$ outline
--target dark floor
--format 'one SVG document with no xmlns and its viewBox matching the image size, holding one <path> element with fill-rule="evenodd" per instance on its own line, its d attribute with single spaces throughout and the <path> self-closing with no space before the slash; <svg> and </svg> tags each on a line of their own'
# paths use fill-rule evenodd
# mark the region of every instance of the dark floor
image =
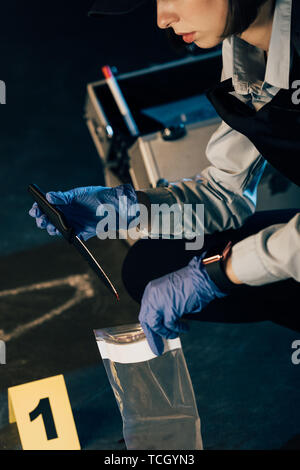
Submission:
<svg viewBox="0 0 300 470">
<path fill-rule="evenodd" d="M 82 449 L 123 449 L 121 417 L 93 336 L 93 329 L 136 322 L 139 308 L 127 295 L 120 279 L 120 266 L 127 250 L 126 246 L 120 240 L 106 240 L 100 244 L 98 240 L 92 240 L 88 245 L 114 281 L 120 294 L 120 304 L 102 285 L 73 249 L 61 241 L 2 257 L 0 271 L 3 284 L 0 313 L 7 338 L 7 364 L 1 367 L 0 410 L 0 448 L 19 448 L 15 426 L 8 426 L 7 393 L 8 387 L 59 374 L 64 374 Z M 293 365 L 291 359 L 293 341 L 300 337 L 298 333 L 269 322 L 234 324 L 196 322 L 190 322 L 190 331 L 181 337 L 183 349 L 193 384 L 202 425 L 202 434 L 205 449 L 260 449 L 299 448 L 299 412 L 298 402 L 300 377 L 297 365 Z M 68 281 L 74 275 L 84 275 L 90 292 L 67 309 L 47 320 L 44 316 L 63 306 L 65 302 L 75 297 L 77 287 L 72 287 Z M 61 281 L 58 285 L 47 286 L 47 282 Z M 36 325 L 29 323 L 40 318 L 42 323 Z M 35 290 L 37 283 L 42 285 L 40 290 Z M 15 328 L 22 325 L 21 331 Z"/>
<path fill-rule="evenodd" d="M 128 248 L 124 242 L 117 240 L 91 240 L 89 245 L 119 289 L 121 300 L 119 305 L 72 248 L 35 227 L 34 221 L 27 215 L 32 202 L 26 191 L 28 183 L 36 182 L 45 190 L 63 190 L 78 186 L 103 184 L 101 164 L 84 123 L 83 114 L 86 83 L 100 79 L 101 66 L 107 63 L 117 66 L 120 73 L 178 58 L 167 43 L 163 33 L 156 28 L 151 5 L 144 11 L 140 10 L 126 18 L 111 18 L 99 23 L 86 17 L 86 11 L 92 2 L 74 1 L 43 3 L 33 0 L 26 2 L 15 0 L 1 6 L 1 77 L 7 85 L 7 104 L 0 107 L 1 140 L 0 205 L 0 280 L 0 336 L 7 341 L 7 364 L 0 367 L 0 448 L 18 448 L 15 426 L 8 426 L 7 387 L 58 374 L 64 374 L 82 447 L 88 449 L 123 449 L 121 419 L 93 335 L 93 329 L 137 321 L 138 307 L 125 292 L 120 275 L 121 264 Z M 193 383 L 202 424 L 203 445 L 208 449 L 262 449 L 299 448 L 300 420 L 299 395 L 300 367 L 291 363 L 291 344 L 300 334 L 268 322 L 238 325 L 193 322 L 190 332 L 182 337 L 183 348 Z M 76 275 L 83 276 L 89 290 L 68 308 L 67 302 L 78 295 L 69 278 Z M 45 320 L 44 315 L 51 312 L 51 319 Z M 42 283 L 43 289 L 37 290 L 36 283 Z"/>
</svg>

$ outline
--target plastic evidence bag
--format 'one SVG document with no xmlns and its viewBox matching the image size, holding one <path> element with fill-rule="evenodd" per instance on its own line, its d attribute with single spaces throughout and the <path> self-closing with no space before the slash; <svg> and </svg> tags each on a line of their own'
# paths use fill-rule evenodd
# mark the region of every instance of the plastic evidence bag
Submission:
<svg viewBox="0 0 300 470">
<path fill-rule="evenodd" d="M 153 355 L 140 323 L 130 325 L 94 330 L 98 347 L 123 420 L 123 433 L 126 446 L 128 450 L 146 450 L 150 449 L 169 450 L 203 450 L 199 416 L 192 384 L 182 349 L 180 339 L 164 340 L 164 353 L 160 356 Z"/>
</svg>

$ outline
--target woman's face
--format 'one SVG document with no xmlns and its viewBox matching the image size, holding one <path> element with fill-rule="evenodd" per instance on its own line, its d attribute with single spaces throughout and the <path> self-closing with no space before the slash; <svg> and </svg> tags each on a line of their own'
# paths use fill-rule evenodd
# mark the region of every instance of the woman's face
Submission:
<svg viewBox="0 0 300 470">
<path fill-rule="evenodd" d="M 160 28 L 166 28 L 171 27 L 176 34 L 189 33 L 193 33 L 192 35 L 184 36 L 183 39 L 189 43 L 194 42 L 199 48 L 210 48 L 219 44 L 222 40 L 221 36 L 225 28 L 228 10 L 228 0 L 157 0 L 157 23 Z"/>
</svg>

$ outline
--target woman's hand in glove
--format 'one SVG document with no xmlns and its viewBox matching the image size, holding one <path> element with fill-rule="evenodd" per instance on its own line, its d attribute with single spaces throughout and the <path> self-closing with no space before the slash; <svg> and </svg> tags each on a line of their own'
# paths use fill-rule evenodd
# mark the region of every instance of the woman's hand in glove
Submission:
<svg viewBox="0 0 300 470">
<path fill-rule="evenodd" d="M 134 204 L 137 204 L 137 197 L 133 188 L 129 183 L 112 188 L 100 186 L 80 187 L 64 192 L 48 192 L 46 195 L 47 200 L 61 210 L 65 216 L 67 222 L 74 230 L 76 235 L 84 241 L 96 235 L 96 229 L 97 225 L 100 220 L 100 216 L 95 214 L 100 205 L 110 205 L 114 207 L 116 212 L 116 229 L 120 228 L 117 224 L 120 216 L 121 224 L 125 229 L 130 220 L 128 213 L 128 208 Z M 30 215 L 36 219 L 36 223 L 39 228 L 46 229 L 50 235 L 59 235 L 60 233 L 49 220 L 47 216 L 40 210 L 37 203 L 34 203 L 29 212 Z M 120 196 L 126 196 L 127 205 L 118 204 Z"/>
<path fill-rule="evenodd" d="M 202 262 L 205 252 L 200 256 L 195 256 L 186 267 L 154 280 L 147 284 L 142 299 L 139 320 L 146 336 L 150 347 L 155 355 L 161 355 L 164 347 L 162 338 L 173 339 L 177 337 L 179 333 L 189 330 L 188 325 L 179 320 L 184 314 L 198 313 L 208 304 L 216 298 L 221 298 L 225 296 L 210 279 Z"/>
</svg>

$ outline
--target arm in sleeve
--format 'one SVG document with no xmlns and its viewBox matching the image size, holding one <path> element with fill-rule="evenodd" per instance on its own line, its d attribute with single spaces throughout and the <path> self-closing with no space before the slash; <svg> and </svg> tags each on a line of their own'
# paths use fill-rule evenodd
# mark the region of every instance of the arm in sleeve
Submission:
<svg viewBox="0 0 300 470">
<path fill-rule="evenodd" d="M 233 271 L 239 280 L 245 284 L 256 286 L 267 284 L 291 278 L 300 283 L 300 212 L 285 224 L 278 224 L 270 226 L 251 236 L 239 242 L 233 246 L 231 258 Z"/>
<path fill-rule="evenodd" d="M 197 218 L 196 209 L 196 204 L 204 204 L 204 233 L 211 233 L 241 226 L 247 218 L 255 212 L 256 204 L 257 187 L 265 167 L 265 161 L 247 137 L 230 128 L 226 123 L 222 122 L 211 138 L 207 146 L 206 155 L 211 165 L 204 169 L 198 177 L 191 179 L 185 178 L 177 182 L 169 183 L 168 187 L 162 187 L 141 190 L 142 193 L 148 197 L 149 204 L 166 204 L 170 206 L 177 203 L 183 209 L 183 204 L 191 204 L 193 213 Z"/>
</svg>

